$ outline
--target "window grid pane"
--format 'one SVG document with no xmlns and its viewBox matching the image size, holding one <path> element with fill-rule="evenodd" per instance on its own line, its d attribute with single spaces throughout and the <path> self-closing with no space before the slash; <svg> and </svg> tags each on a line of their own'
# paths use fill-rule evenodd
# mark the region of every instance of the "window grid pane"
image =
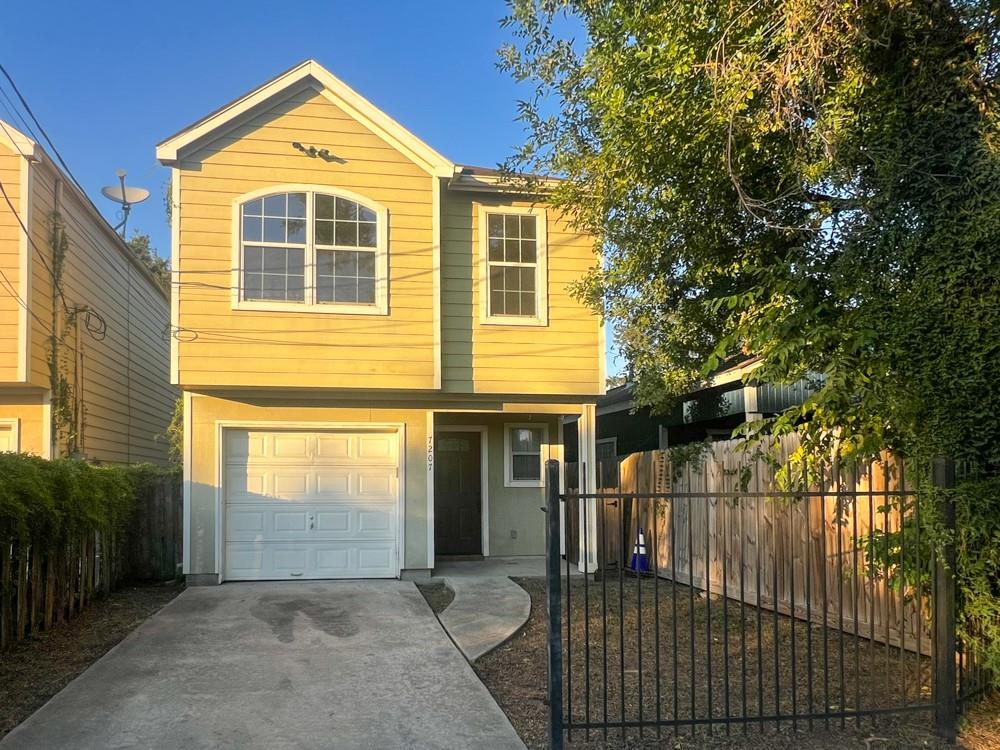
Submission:
<svg viewBox="0 0 1000 750">
<path fill-rule="evenodd" d="M 245 251 L 245 266 L 243 278 L 243 298 L 249 300 L 304 301 L 304 248 L 289 248 L 258 246 L 246 246 Z"/>
<path fill-rule="evenodd" d="M 315 292 L 310 291 L 310 300 L 315 295 L 315 302 L 339 302 L 371 305 L 375 303 L 378 232 L 377 212 L 354 201 L 336 196 L 301 192 L 276 194 L 245 202 L 241 208 L 241 237 L 243 241 L 242 284 L 243 299 L 306 302 L 305 276 L 306 232 L 310 202 L 313 210 L 314 245 L 309 263 L 315 262 Z M 359 250 L 315 249 L 324 245 L 330 248 L 351 247 Z"/>
<path fill-rule="evenodd" d="M 335 196 L 316 194 L 315 199 L 315 216 L 314 223 L 315 241 L 317 245 L 348 247 L 366 247 L 375 248 L 377 244 L 377 219 L 375 211 L 351 200 Z"/>
<path fill-rule="evenodd" d="M 516 481 L 537 481 L 541 479 L 542 442 L 542 430 L 538 428 L 515 427 L 510 429 L 510 450 L 511 480 Z"/>
<path fill-rule="evenodd" d="M 318 302 L 328 303 L 332 302 L 347 303 L 375 304 L 375 253 L 367 251 L 329 250 L 317 250 L 317 270 L 316 285 Z"/>
<path fill-rule="evenodd" d="M 536 243 L 537 217 L 530 215 L 504 214 L 487 214 L 488 309 L 490 315 L 525 317 L 536 317 L 536 294 L 537 248 Z"/>
</svg>

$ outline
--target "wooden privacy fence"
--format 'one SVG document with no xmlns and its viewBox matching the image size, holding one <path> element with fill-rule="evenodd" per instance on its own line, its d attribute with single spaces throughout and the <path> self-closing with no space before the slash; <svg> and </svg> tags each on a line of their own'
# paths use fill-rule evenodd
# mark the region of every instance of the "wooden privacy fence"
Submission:
<svg viewBox="0 0 1000 750">
<path fill-rule="evenodd" d="M 674 472 L 665 450 L 633 454 L 621 460 L 619 487 L 599 487 L 600 492 L 618 496 L 592 501 L 601 551 L 598 568 L 614 569 L 629 560 L 640 527 L 658 575 L 706 592 L 828 626 L 929 655 L 931 644 L 928 591 L 903 590 L 878 572 L 872 574 L 866 565 L 864 543 L 882 544 L 884 533 L 899 531 L 901 498 L 913 507 L 901 463 L 887 455 L 859 472 L 826 472 L 800 497 L 776 491 L 773 465 L 764 461 L 750 461 L 737 440 L 714 442 L 701 461 L 693 461 Z M 774 459 L 786 465 L 799 443 L 795 436 L 783 438 Z M 566 556 L 573 562 L 579 562 L 579 529 L 570 529 L 566 536 Z M 662 494 L 641 503 L 629 498 L 630 494 Z M 620 540 L 618 529 L 629 529 L 628 539 Z"/>
<path fill-rule="evenodd" d="M 81 612 L 93 598 L 110 592 L 127 580 L 165 580 L 174 578 L 180 561 L 181 503 L 180 481 L 176 475 L 163 475 L 147 482 L 137 491 L 135 511 L 126 529 L 110 534 L 94 533 L 72 540 L 61 548 L 41 547 L 5 541 L 0 548 L 0 652 L 19 641 L 71 619 Z"/>
</svg>

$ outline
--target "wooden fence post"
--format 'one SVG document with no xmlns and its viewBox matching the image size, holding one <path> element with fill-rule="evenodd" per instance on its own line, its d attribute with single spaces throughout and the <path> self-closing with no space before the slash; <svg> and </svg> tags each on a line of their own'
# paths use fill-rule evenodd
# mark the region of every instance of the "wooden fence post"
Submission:
<svg viewBox="0 0 1000 750">
<path fill-rule="evenodd" d="M 954 571 L 956 557 L 953 537 L 949 538 L 935 557 L 934 576 L 934 647 L 935 661 L 934 684 L 935 722 L 937 734 L 944 742 L 953 743 L 957 735 L 956 635 L 956 605 Z M 955 485 L 955 466 L 951 459 L 940 457 L 934 459 L 932 466 L 932 480 L 935 487 L 945 491 L 939 493 L 938 501 L 944 529 L 953 534 L 955 529 L 955 514 L 954 499 L 951 492 Z"/>
</svg>

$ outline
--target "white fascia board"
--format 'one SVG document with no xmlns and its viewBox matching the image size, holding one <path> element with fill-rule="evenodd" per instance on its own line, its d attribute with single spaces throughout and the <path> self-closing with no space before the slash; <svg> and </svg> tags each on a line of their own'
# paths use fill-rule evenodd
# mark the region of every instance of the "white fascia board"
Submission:
<svg viewBox="0 0 1000 750">
<path fill-rule="evenodd" d="M 455 165 L 313 60 L 307 60 L 269 82 L 229 104 L 218 111 L 157 145 L 156 154 L 158 160 L 167 165 L 175 165 L 181 151 L 196 142 L 201 141 L 245 114 L 292 87 L 305 83 L 311 78 L 319 84 L 324 95 L 358 121 L 406 155 L 432 175 L 450 178 L 454 173 Z"/>
</svg>

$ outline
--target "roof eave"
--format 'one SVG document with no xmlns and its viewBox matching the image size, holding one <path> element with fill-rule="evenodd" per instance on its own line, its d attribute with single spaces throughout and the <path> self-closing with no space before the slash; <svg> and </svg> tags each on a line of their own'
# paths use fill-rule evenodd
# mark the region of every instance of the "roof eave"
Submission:
<svg viewBox="0 0 1000 750">
<path fill-rule="evenodd" d="M 306 60 L 254 90 L 222 107 L 218 110 L 163 141 L 156 148 L 156 157 L 163 165 L 175 167 L 184 150 L 198 143 L 203 142 L 235 119 L 264 104 L 290 87 L 307 82 L 311 77 L 318 85 L 322 93 L 332 97 L 353 116 L 432 175 L 439 177 L 450 177 L 454 175 L 455 165 L 332 74 L 314 60 Z"/>
</svg>

